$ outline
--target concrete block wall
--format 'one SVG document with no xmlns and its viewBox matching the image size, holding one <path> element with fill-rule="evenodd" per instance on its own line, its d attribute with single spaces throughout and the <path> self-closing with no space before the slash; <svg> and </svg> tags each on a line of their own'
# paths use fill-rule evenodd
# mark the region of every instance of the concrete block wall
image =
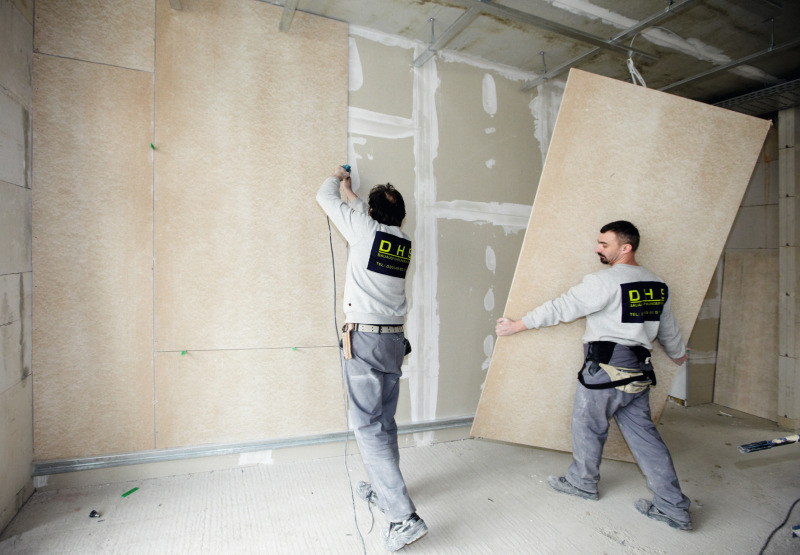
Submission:
<svg viewBox="0 0 800 555">
<path fill-rule="evenodd" d="M 0 529 L 4 528 L 33 491 L 30 469 L 33 455 L 32 416 L 31 332 L 32 328 L 31 195 L 31 120 L 32 98 L 31 75 L 33 35 L 33 0 L 1 0 L 0 5 L 0 135 Z"/>
</svg>

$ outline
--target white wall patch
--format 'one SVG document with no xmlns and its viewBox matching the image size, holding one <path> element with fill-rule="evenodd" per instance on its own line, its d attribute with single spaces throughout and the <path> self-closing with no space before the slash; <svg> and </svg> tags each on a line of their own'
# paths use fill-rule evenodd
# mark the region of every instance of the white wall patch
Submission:
<svg viewBox="0 0 800 555">
<path fill-rule="evenodd" d="M 496 85 L 494 79 L 490 74 L 486 73 L 483 78 L 482 85 L 483 107 L 486 113 L 493 117 L 497 111 L 497 98 Z"/>
<path fill-rule="evenodd" d="M 487 312 L 491 312 L 495 307 L 495 303 L 493 291 L 493 288 L 490 288 L 486 294 L 484 298 L 484 306 Z"/>
<path fill-rule="evenodd" d="M 483 343 L 484 353 L 487 357 L 482 366 L 482 370 L 488 369 L 493 351 L 494 345 L 494 336 L 490 334 L 486 336 Z M 480 388 L 483 389 L 483 384 Z"/>
<path fill-rule="evenodd" d="M 491 246 L 486 246 L 486 253 L 485 257 L 487 269 L 488 269 L 494 274 L 496 270 L 497 261 L 496 260 L 496 256 L 495 252 Z"/>
</svg>

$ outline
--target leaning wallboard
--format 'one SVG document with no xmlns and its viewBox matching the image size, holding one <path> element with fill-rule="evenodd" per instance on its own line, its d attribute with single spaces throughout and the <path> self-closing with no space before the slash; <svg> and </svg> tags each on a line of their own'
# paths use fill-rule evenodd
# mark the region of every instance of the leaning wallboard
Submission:
<svg viewBox="0 0 800 555">
<path fill-rule="evenodd" d="M 768 129 L 770 122 L 573 69 L 570 73 L 504 314 L 515 319 L 580 282 L 584 275 L 602 269 L 594 250 L 599 229 L 606 223 L 625 218 L 638 226 L 642 237 L 636 260 L 665 279 L 669 286 L 673 310 L 684 336 L 688 338 Z M 581 318 L 575 322 L 498 338 L 472 430 L 474 436 L 571 452 L 570 423 L 577 374 L 582 362 L 581 339 L 585 325 Z M 656 420 L 661 414 L 676 367 L 657 345 L 653 358 L 659 385 L 651 391 L 651 409 Z M 614 423 L 603 454 L 610 459 L 633 460 Z"/>
</svg>

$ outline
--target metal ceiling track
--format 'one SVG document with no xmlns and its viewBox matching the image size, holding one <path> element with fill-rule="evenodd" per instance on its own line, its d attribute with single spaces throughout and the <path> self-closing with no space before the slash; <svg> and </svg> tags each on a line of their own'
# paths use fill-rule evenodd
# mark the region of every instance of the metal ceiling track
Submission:
<svg viewBox="0 0 800 555">
<path fill-rule="evenodd" d="M 657 12 L 612 38 L 609 43 L 615 44 L 623 40 L 635 35 L 645 29 L 659 24 L 670 18 L 689 6 L 698 2 L 700 0 L 686 0 L 676 4 L 672 4 L 665 9 Z M 580 63 L 588 60 L 600 52 L 602 48 L 596 47 L 590 51 L 574 58 L 550 71 L 544 73 L 540 76 L 525 83 L 521 88 L 522 92 L 528 90 L 567 71 L 571 68 L 576 66 Z"/>
<path fill-rule="evenodd" d="M 800 45 L 800 38 L 776 46 L 771 46 L 766 49 L 731 62 L 721 65 L 709 70 L 681 80 L 661 88 L 658 90 L 666 92 L 685 84 L 703 79 L 721 71 L 724 71 L 745 64 L 754 62 L 787 49 L 793 48 Z"/>
<path fill-rule="evenodd" d="M 518 22 L 552 32 L 585 43 L 628 57 L 634 54 L 647 61 L 657 61 L 657 57 L 643 51 L 622 46 L 601 38 L 532 14 L 494 3 L 489 0 L 447 0 L 447 4 L 453 4 L 463 7 L 468 10 L 448 28 L 443 35 L 414 61 L 414 66 L 419 67 L 423 64 L 461 32 L 480 15 L 492 15 L 499 18 Z"/>
</svg>

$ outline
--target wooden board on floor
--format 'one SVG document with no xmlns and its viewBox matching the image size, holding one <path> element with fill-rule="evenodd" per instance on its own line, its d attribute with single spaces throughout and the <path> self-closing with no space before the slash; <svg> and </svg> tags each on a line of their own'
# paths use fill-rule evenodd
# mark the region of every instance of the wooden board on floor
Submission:
<svg viewBox="0 0 800 555">
<path fill-rule="evenodd" d="M 573 69 L 571 70 L 504 315 L 515 319 L 580 282 L 583 276 L 601 268 L 594 250 L 599 229 L 608 222 L 625 218 L 638 226 L 642 237 L 636 260 L 668 281 L 673 309 L 684 336 L 688 338 L 768 129 L 770 122 Z M 475 436 L 571 452 L 570 424 L 576 377 L 582 362 L 581 337 L 585 326 L 582 320 L 498 339 L 472 431 Z M 656 419 L 661 414 L 676 367 L 657 346 L 654 350 L 654 363 L 660 383 L 651 393 L 651 408 Z M 624 460 L 633 460 L 617 428 L 613 426 L 603 456 Z"/>
</svg>

